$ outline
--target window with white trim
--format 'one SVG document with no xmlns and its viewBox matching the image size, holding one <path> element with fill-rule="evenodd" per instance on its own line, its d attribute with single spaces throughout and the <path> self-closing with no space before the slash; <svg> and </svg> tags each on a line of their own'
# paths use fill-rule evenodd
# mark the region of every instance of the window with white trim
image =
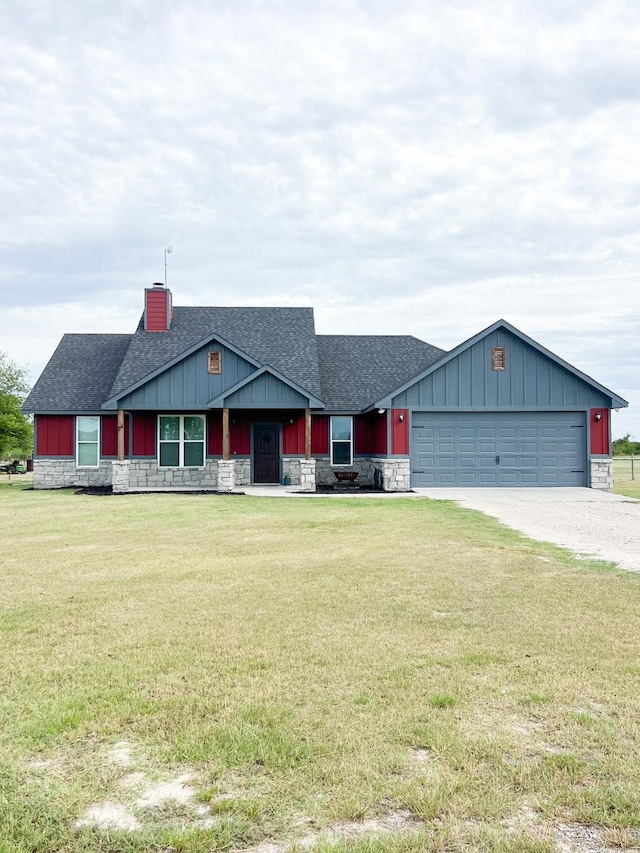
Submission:
<svg viewBox="0 0 640 853">
<path fill-rule="evenodd" d="M 78 416 L 76 419 L 76 465 L 79 467 L 98 467 L 99 461 L 100 416 Z"/>
<path fill-rule="evenodd" d="M 339 466 L 343 465 L 347 466 L 352 464 L 353 454 L 353 418 L 350 416 L 332 416 L 330 428 L 330 453 L 331 465 L 335 466 Z"/>
<path fill-rule="evenodd" d="M 205 458 L 205 417 L 200 415 L 160 415 L 158 419 L 158 461 L 160 467 L 203 467 Z"/>
</svg>

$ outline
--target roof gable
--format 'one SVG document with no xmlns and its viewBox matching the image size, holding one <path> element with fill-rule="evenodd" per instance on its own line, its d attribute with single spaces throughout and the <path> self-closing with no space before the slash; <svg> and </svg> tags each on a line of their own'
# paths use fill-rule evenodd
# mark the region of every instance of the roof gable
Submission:
<svg viewBox="0 0 640 853">
<path fill-rule="evenodd" d="M 208 402 L 208 407 L 213 408 L 231 407 L 250 408 L 323 408 L 323 402 L 311 396 L 302 388 L 289 380 L 277 371 L 269 366 L 262 367 Z"/>
<path fill-rule="evenodd" d="M 163 371 L 191 353 L 205 341 L 215 337 L 242 354 L 256 366 L 270 364 L 283 375 L 307 390 L 310 395 L 320 398 L 320 381 L 318 367 L 313 312 L 312 308 L 243 308 L 175 307 L 171 329 L 165 332 L 145 332 L 141 320 L 109 395 L 111 401 Z"/>
<path fill-rule="evenodd" d="M 217 394 L 225 387 L 232 384 L 260 367 L 257 362 L 218 335 L 210 335 L 158 368 L 103 404 L 104 409 L 129 408 L 149 408 L 164 406 L 169 408 L 191 406 L 198 408 L 205 406 L 212 394 Z M 209 376 L 207 354 L 210 348 L 221 350 L 223 369 L 221 375 Z"/>
<path fill-rule="evenodd" d="M 378 400 L 376 406 L 404 406 L 415 402 L 409 392 L 430 377 L 435 381 L 436 371 L 441 377 L 440 396 L 436 403 L 434 396 L 429 404 L 456 408 L 455 397 L 459 391 L 455 371 L 447 374 L 448 368 L 464 359 L 470 353 L 477 350 L 480 343 L 491 339 L 491 343 L 503 343 L 497 334 L 502 332 L 515 338 L 555 368 L 557 378 L 563 370 L 575 380 L 569 393 L 575 396 L 573 403 L 580 406 L 591 405 L 604 405 L 622 407 L 629 405 L 626 401 L 541 345 L 504 320 L 498 320 L 493 324 L 456 347 L 412 380 L 401 385 L 390 394 Z M 465 371 L 469 382 L 473 382 L 478 389 L 479 370 L 472 377 L 472 366 Z M 590 403 L 583 392 L 581 400 L 577 389 L 581 384 L 591 391 Z M 464 401 L 464 406 L 487 405 L 480 398 Z M 564 387 L 561 394 L 557 393 L 548 402 L 549 407 L 557 405 L 564 392 Z M 508 392 L 501 403 L 499 396 L 493 401 L 494 405 L 508 405 Z M 545 405 L 543 400 L 530 398 L 530 406 Z M 529 403 L 524 398 L 517 403 L 525 406 Z M 497 384 L 500 380 L 500 371 L 494 375 Z M 501 378 L 505 382 L 509 375 L 506 371 Z M 448 384 L 450 390 L 445 394 L 444 389 Z M 524 374 L 521 386 L 525 386 Z M 434 386 L 432 393 L 438 394 Z M 512 384 L 509 391 L 514 392 Z M 485 370 L 484 364 L 479 368 Z M 554 379 L 550 376 L 549 383 Z"/>
</svg>

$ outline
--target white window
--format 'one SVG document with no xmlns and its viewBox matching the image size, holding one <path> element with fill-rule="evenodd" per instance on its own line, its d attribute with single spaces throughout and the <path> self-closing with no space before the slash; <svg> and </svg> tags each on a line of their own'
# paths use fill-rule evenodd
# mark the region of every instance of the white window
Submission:
<svg viewBox="0 0 640 853">
<path fill-rule="evenodd" d="M 98 467 L 99 459 L 100 416 L 80 416 L 76 418 L 76 465 L 80 467 Z"/>
<path fill-rule="evenodd" d="M 204 467 L 205 451 L 205 417 L 198 415 L 178 415 L 164 416 L 160 415 L 159 419 L 158 440 L 158 455 L 160 467 Z"/>
<path fill-rule="evenodd" d="M 331 423 L 330 449 L 331 461 L 331 465 L 338 466 L 344 465 L 347 466 L 352 464 L 353 450 L 353 420 L 351 416 L 331 416 Z"/>
</svg>

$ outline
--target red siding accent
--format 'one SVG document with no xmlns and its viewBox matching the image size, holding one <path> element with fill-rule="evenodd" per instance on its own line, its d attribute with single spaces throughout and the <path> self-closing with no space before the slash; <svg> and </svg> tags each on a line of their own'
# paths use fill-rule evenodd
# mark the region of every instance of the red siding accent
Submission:
<svg viewBox="0 0 640 853">
<path fill-rule="evenodd" d="M 368 418 L 356 416 L 354 419 L 354 446 L 353 448 L 354 454 L 369 454 L 372 452 L 371 447 L 372 442 L 371 433 L 371 425 Z"/>
<path fill-rule="evenodd" d="M 312 415 L 312 425 L 311 450 L 312 456 L 321 455 L 327 455 L 329 452 L 329 416 L 317 415 Z"/>
<path fill-rule="evenodd" d="M 230 431 L 230 451 L 232 456 L 249 456 L 251 452 L 251 445 L 252 427 L 254 423 L 275 422 L 282 424 L 282 451 L 284 455 L 299 455 L 304 454 L 304 416 L 297 411 L 289 412 L 275 412 L 271 410 L 257 410 L 243 411 L 231 410 L 229 427 Z M 208 432 L 208 454 L 212 456 L 222 456 L 222 412 L 209 413 Z M 289 420 L 294 420 L 292 425 Z"/>
<path fill-rule="evenodd" d="M 283 431 L 282 442 L 284 455 L 303 455 L 305 451 L 305 415 L 298 412 L 291 412 L 284 415 L 282 420 L 283 424 Z M 294 420 L 293 425 L 289 421 Z"/>
<path fill-rule="evenodd" d="M 592 455 L 610 455 L 609 438 L 609 410 L 605 408 L 600 409 L 591 409 L 590 415 L 591 437 L 590 442 Z M 596 422 L 596 415 L 601 414 L 601 419 Z"/>
<path fill-rule="evenodd" d="M 248 413 L 230 413 L 230 449 L 231 455 L 249 456 L 251 452 L 251 428 L 252 422 L 266 419 L 259 416 L 259 413 Z M 274 421 L 275 417 L 270 417 L 269 420 Z"/>
<path fill-rule="evenodd" d="M 132 417 L 132 457 L 156 456 L 156 414 L 134 413 Z"/>
<path fill-rule="evenodd" d="M 209 412 L 207 416 L 208 431 L 207 454 L 211 456 L 222 456 L 222 411 Z"/>
<path fill-rule="evenodd" d="M 101 456 L 106 457 L 117 457 L 117 415 L 106 415 L 101 417 Z M 125 413 L 124 433 L 125 445 L 125 458 L 129 453 L 129 422 L 128 417 Z"/>
<path fill-rule="evenodd" d="M 74 442 L 75 420 L 73 415 L 58 416 L 54 415 L 40 415 L 35 417 L 36 435 L 36 456 L 40 457 L 53 456 L 74 456 Z"/>
<path fill-rule="evenodd" d="M 387 455 L 387 420 L 386 416 L 375 414 L 371 416 L 372 422 L 372 453 L 382 455 Z"/>
<path fill-rule="evenodd" d="M 145 290 L 145 330 L 149 332 L 160 332 L 167 331 L 171 324 L 172 312 L 172 298 L 169 290 L 162 288 L 150 288 Z"/>
<path fill-rule="evenodd" d="M 387 418 L 383 415 L 379 415 L 377 411 L 367 415 L 354 417 L 354 453 L 359 455 L 368 454 L 374 454 L 385 455 L 387 451 Z"/>
<path fill-rule="evenodd" d="M 408 455 L 409 451 L 409 411 L 406 409 L 392 409 L 391 414 L 392 446 L 392 454 L 397 455 Z"/>
</svg>

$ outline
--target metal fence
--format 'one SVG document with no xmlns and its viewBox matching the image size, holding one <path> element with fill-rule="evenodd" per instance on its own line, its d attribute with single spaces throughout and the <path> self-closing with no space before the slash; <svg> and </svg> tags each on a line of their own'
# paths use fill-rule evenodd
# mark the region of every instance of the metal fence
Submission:
<svg viewBox="0 0 640 853">
<path fill-rule="evenodd" d="M 614 477 L 620 479 L 629 479 L 631 480 L 640 479 L 640 457 L 636 456 L 614 456 L 613 461 Z"/>
</svg>

